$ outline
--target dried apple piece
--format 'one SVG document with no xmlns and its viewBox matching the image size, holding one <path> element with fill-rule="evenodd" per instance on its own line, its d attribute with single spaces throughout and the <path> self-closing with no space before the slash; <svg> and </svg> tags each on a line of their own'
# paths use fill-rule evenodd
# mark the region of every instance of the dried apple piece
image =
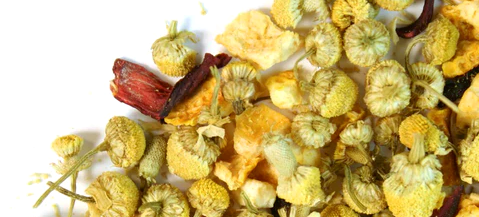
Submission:
<svg viewBox="0 0 479 217">
<path fill-rule="evenodd" d="M 294 106 L 301 105 L 303 100 L 298 80 L 295 77 L 293 71 L 284 71 L 267 79 L 265 85 L 270 93 L 270 97 L 274 105 L 280 108 L 285 109 L 292 109 Z"/>
</svg>

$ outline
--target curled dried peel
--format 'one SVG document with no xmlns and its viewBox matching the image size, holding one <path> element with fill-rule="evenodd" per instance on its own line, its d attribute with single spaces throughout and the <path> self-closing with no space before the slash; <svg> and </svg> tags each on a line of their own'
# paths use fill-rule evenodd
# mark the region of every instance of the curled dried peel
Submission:
<svg viewBox="0 0 479 217">
<path fill-rule="evenodd" d="M 184 217 L 188 217 L 190 213 L 189 205 L 186 197 L 179 189 L 174 186 L 170 184 L 162 184 L 160 185 L 153 185 L 143 194 L 142 199 L 142 206 L 139 207 L 140 217 L 170 217 L 175 216 Z"/>
<path fill-rule="evenodd" d="M 186 75 L 189 71 L 195 67 L 196 63 L 196 51 L 183 45 L 188 39 L 193 42 L 197 41 L 195 34 L 191 32 L 185 31 L 177 32 L 177 21 L 173 21 L 168 28 L 167 28 L 169 32 L 167 36 L 162 37 L 156 40 L 151 47 L 152 51 L 153 59 L 155 63 L 161 72 L 167 75 L 172 76 L 182 76 Z"/>
<path fill-rule="evenodd" d="M 302 7 L 303 3 L 303 0 L 275 0 L 271 8 L 271 13 L 276 24 L 281 27 L 284 28 L 293 27 L 294 29 L 301 19 L 303 15 Z"/>
<path fill-rule="evenodd" d="M 380 7 L 390 11 L 401 11 L 405 9 L 409 6 L 415 1 L 411 0 L 375 0 L 375 3 L 380 6 Z"/>
<path fill-rule="evenodd" d="M 457 49 L 454 57 L 449 61 L 443 63 L 442 66 L 443 73 L 446 78 L 451 78 L 465 74 L 469 71 L 473 69 L 474 67 L 479 66 L 479 41 L 459 41 Z"/>
<path fill-rule="evenodd" d="M 197 208 L 196 212 L 207 217 L 221 217 L 226 210 L 230 204 L 230 199 L 227 190 L 210 179 L 200 179 L 192 184 L 192 186 L 188 189 L 187 194 L 188 199 L 192 207 Z"/>
<path fill-rule="evenodd" d="M 436 91 L 441 94 L 443 92 L 445 84 L 445 80 L 441 72 L 437 68 L 432 65 L 421 62 L 412 64 L 410 74 L 413 80 L 419 80 L 423 81 Z M 430 109 L 436 107 L 439 102 L 438 96 L 428 90 L 418 86 L 415 86 L 412 91 L 413 97 L 413 101 L 415 102 L 415 106 L 422 109 Z"/>
<path fill-rule="evenodd" d="M 89 211 L 92 216 L 133 216 L 137 208 L 137 205 L 140 197 L 140 193 L 135 184 L 128 176 L 115 172 L 104 172 L 92 182 L 85 191 L 86 194 L 90 195 L 94 198 L 95 202 L 92 206 L 89 206 Z"/>
<path fill-rule="evenodd" d="M 341 35 L 338 29 L 333 24 L 327 23 L 320 23 L 314 27 L 308 35 L 305 40 L 305 51 L 311 51 L 312 53 L 308 58 L 311 64 L 315 66 L 326 68 L 330 67 L 339 61 L 343 50 L 342 46 L 342 42 Z"/>
<path fill-rule="evenodd" d="M 300 89 L 298 80 L 294 76 L 293 71 L 285 71 L 271 77 L 267 79 L 265 85 L 270 93 L 270 97 L 274 105 L 280 108 L 285 109 L 292 109 L 294 106 L 302 104 L 302 94 Z"/>
<path fill-rule="evenodd" d="M 442 201 L 445 196 L 441 191 L 443 183 L 442 174 L 438 169 L 442 166 L 436 156 L 432 154 L 425 156 L 424 149 L 424 137 L 416 134 L 415 140 L 415 144 L 409 154 L 403 153 L 394 156 L 392 162 L 391 175 L 387 178 L 383 184 L 383 188 L 389 208 L 395 216 L 430 216 L 433 210 L 442 206 Z"/>
<path fill-rule="evenodd" d="M 374 19 L 380 10 L 377 8 L 367 0 L 340 0 L 338 1 L 334 1 L 332 8 L 331 17 L 332 21 L 341 31 L 346 29 L 352 24 L 360 21 L 366 19 Z"/>
<path fill-rule="evenodd" d="M 390 35 L 385 25 L 378 21 L 370 19 L 365 19 L 354 24 L 349 28 L 346 31 L 344 35 L 344 49 L 348 58 L 353 64 L 365 67 L 371 66 L 377 62 L 388 53 L 390 44 Z"/>
<path fill-rule="evenodd" d="M 479 1 L 475 0 L 469 1 L 463 1 L 457 5 L 446 5 L 442 7 L 440 13 L 450 20 L 458 29 L 460 33 L 460 38 L 467 40 L 479 40 L 479 15 L 477 12 L 479 9 Z"/>
<path fill-rule="evenodd" d="M 402 144 L 409 148 L 412 148 L 414 141 L 414 134 L 420 134 L 425 137 L 426 151 L 431 152 L 437 155 L 444 155 L 448 154 L 451 150 L 448 140 L 448 137 L 436 126 L 427 118 L 419 114 L 415 114 L 408 117 L 401 122 L 399 129 L 400 140 Z"/>
<path fill-rule="evenodd" d="M 301 113 L 295 116 L 292 123 L 292 138 L 295 143 L 302 146 L 313 148 L 317 148 L 322 147 L 331 141 L 331 135 L 336 131 L 336 125 L 329 122 L 329 119 L 322 117 L 311 112 Z"/>
<path fill-rule="evenodd" d="M 328 118 L 339 116 L 346 113 L 352 109 L 357 99 L 358 91 L 358 86 L 347 74 L 340 70 L 330 68 L 332 69 L 321 69 L 315 73 L 311 82 L 309 83 L 302 82 L 300 87 L 310 93 L 309 97 L 309 101 L 314 110 L 319 111 L 322 116 Z"/>
<path fill-rule="evenodd" d="M 410 80 L 406 73 L 404 68 L 395 60 L 387 60 L 379 63 L 368 70 L 366 81 L 366 92 L 364 100 L 368 108 L 372 114 L 381 117 L 386 117 L 398 113 L 409 105 L 409 101 L 411 96 L 410 85 Z"/>
</svg>

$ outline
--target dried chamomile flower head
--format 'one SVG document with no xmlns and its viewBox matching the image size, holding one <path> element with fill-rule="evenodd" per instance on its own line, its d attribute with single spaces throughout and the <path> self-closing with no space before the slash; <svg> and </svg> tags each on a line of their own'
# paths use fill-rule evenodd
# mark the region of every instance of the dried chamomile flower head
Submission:
<svg viewBox="0 0 479 217">
<path fill-rule="evenodd" d="M 392 160 L 392 167 L 390 175 L 383 183 L 383 188 L 387 203 L 390 209 L 395 216 L 431 216 L 433 210 L 442 206 L 442 201 L 446 195 L 441 190 L 443 183 L 442 174 L 439 170 L 441 165 L 436 156 L 432 154 L 426 155 L 424 149 L 425 145 L 424 136 L 420 134 L 414 134 L 414 145 L 409 153 L 402 153 L 394 156 Z"/>
<path fill-rule="evenodd" d="M 411 67 L 410 74 L 414 82 L 421 81 L 425 83 L 430 86 L 430 88 L 434 89 L 437 93 L 442 94 L 445 84 L 445 80 L 441 72 L 437 68 L 432 65 L 421 62 L 415 62 Z M 429 89 L 425 89 L 420 86 L 412 86 L 414 87 L 412 91 L 413 102 L 415 102 L 415 106 L 421 109 L 430 109 L 436 107 L 439 102 L 439 96 L 435 93 L 430 93 Z"/>
<path fill-rule="evenodd" d="M 143 194 L 142 199 L 142 204 L 139 208 L 140 217 L 189 217 L 190 211 L 189 205 L 187 199 L 183 193 L 179 189 L 174 186 L 170 184 L 161 184 L 159 185 L 153 185 Z"/>
<path fill-rule="evenodd" d="M 144 155 L 140 161 L 138 170 L 140 177 L 145 178 L 148 183 L 156 183 L 155 177 L 157 176 L 161 168 L 166 162 L 166 151 L 167 143 L 164 138 L 160 135 L 154 135 L 147 145 Z"/>
<path fill-rule="evenodd" d="M 225 124 L 230 122 L 229 117 L 223 118 L 221 114 L 221 108 L 219 104 L 219 97 L 221 82 L 221 78 L 218 70 L 216 66 L 214 67 L 210 67 L 210 70 L 213 77 L 214 77 L 216 81 L 215 86 L 213 90 L 213 94 L 210 106 L 204 106 L 198 117 L 198 122 L 199 124 L 203 124 L 212 125 L 220 127 Z"/>
<path fill-rule="evenodd" d="M 188 180 L 204 178 L 209 175 L 213 168 L 213 165 L 220 153 L 220 148 L 211 138 L 204 138 L 204 136 L 199 134 L 196 127 L 183 126 L 171 135 L 168 141 L 166 158 L 169 171 L 174 174 L 184 179 Z"/>
<path fill-rule="evenodd" d="M 406 73 L 404 68 L 395 60 L 385 60 L 370 68 L 367 74 L 366 81 L 366 91 L 364 100 L 371 113 L 379 117 L 384 117 L 399 113 L 402 110 L 408 106 L 411 97 L 410 84 L 410 79 Z"/>
<path fill-rule="evenodd" d="M 374 19 L 379 12 L 379 8 L 376 8 L 373 4 L 366 0 L 341 0 L 335 1 L 332 7 L 331 17 L 332 21 L 341 31 L 346 29 L 352 24 L 360 21 L 366 19 Z"/>
<path fill-rule="evenodd" d="M 399 115 L 394 115 L 388 117 L 380 118 L 376 123 L 374 130 L 374 138 L 375 144 L 387 146 L 392 152 L 393 154 L 397 152 L 397 148 L 400 144 L 399 139 L 399 126 L 402 121 L 402 117 Z"/>
<path fill-rule="evenodd" d="M 318 15 L 317 20 L 323 21 L 330 17 L 330 13 L 329 4 L 328 6 L 329 1 L 327 0 L 304 0 L 303 2 L 302 9 L 307 13 L 313 12 Z"/>
<path fill-rule="evenodd" d="M 336 26 L 330 23 L 320 23 L 313 28 L 305 39 L 305 46 L 306 54 L 302 57 L 307 57 L 310 63 L 315 66 L 319 67 L 326 68 L 330 67 L 339 61 L 341 57 L 343 49 L 342 44 L 341 34 Z M 298 61 L 302 60 L 301 57 Z"/>
<path fill-rule="evenodd" d="M 293 71 L 285 71 L 273 76 L 272 76 L 266 80 L 265 85 L 269 91 L 271 100 L 273 104 L 279 108 L 286 109 L 292 109 L 294 106 L 301 105 L 303 100 L 298 80 L 295 77 Z"/>
<path fill-rule="evenodd" d="M 195 216 L 217 217 L 221 217 L 226 210 L 230 204 L 230 199 L 227 190 L 223 187 L 210 179 L 200 179 L 192 184 L 192 186 L 188 189 L 187 194 L 188 199 L 192 207 L 196 208 Z"/>
<path fill-rule="evenodd" d="M 479 15 L 477 12 L 479 9 L 479 1 L 475 0 L 468 1 L 463 1 L 459 4 L 455 5 L 454 4 L 442 6 L 440 13 L 450 20 L 458 29 L 460 33 L 460 38 L 467 40 L 479 40 Z"/>
<path fill-rule="evenodd" d="M 455 55 L 451 60 L 443 63 L 442 68 L 445 78 L 451 78 L 465 74 L 471 70 L 475 67 L 479 66 L 479 40 L 472 41 L 468 41 L 464 40 L 465 41 L 459 41 Z"/>
<path fill-rule="evenodd" d="M 168 35 L 167 35 L 156 40 L 151 47 L 152 51 L 153 59 L 159 70 L 163 73 L 170 76 L 183 76 L 187 74 L 196 64 L 196 51 L 183 45 L 188 40 L 195 42 L 197 41 L 196 37 L 194 33 L 187 31 L 177 32 L 177 21 L 172 21 L 169 26 L 167 26 L 168 31 Z"/>
<path fill-rule="evenodd" d="M 348 58 L 353 64 L 365 67 L 369 67 L 377 62 L 388 53 L 390 44 L 390 35 L 385 25 L 378 21 L 371 19 L 365 19 L 354 24 L 347 29 L 344 35 L 344 49 Z"/>
<path fill-rule="evenodd" d="M 83 145 L 83 139 L 80 137 L 76 135 L 69 135 L 65 136 L 62 136 L 55 139 L 52 143 L 51 147 L 60 157 L 65 158 L 71 157 L 77 155 L 80 151 Z"/>
<path fill-rule="evenodd" d="M 279 173 L 277 192 L 278 197 L 296 205 L 301 205 L 314 206 L 325 199 L 325 195 L 321 188 L 321 176 L 318 167 L 298 166 L 298 165 L 290 146 L 292 140 L 282 134 L 274 133 L 266 133 L 264 137 L 262 145 L 264 149 L 265 156 L 269 163 L 273 165 Z"/>
<path fill-rule="evenodd" d="M 115 172 L 109 172 L 111 171 L 103 173 L 93 182 L 90 185 L 85 191 L 85 193 L 92 196 L 95 202 L 94 204 L 89 204 L 89 211 L 91 216 L 133 216 L 137 208 L 138 202 L 140 198 L 140 193 L 135 184 L 128 176 Z"/>
<path fill-rule="evenodd" d="M 224 97 L 228 102 L 232 103 L 234 111 L 238 115 L 244 111 L 246 107 L 250 107 L 252 106 L 249 100 L 252 99 L 256 91 L 254 81 L 258 79 L 260 75 L 258 71 L 247 61 L 241 62 L 234 62 L 230 63 L 223 68 L 221 76 L 225 82 L 222 88 L 222 92 Z"/>
<path fill-rule="evenodd" d="M 251 203 L 254 207 L 259 208 L 272 208 L 276 199 L 276 191 L 275 186 L 269 183 L 253 179 L 247 179 L 243 186 L 237 190 L 233 191 L 232 194 L 233 199 L 241 206 L 247 206 L 248 203 L 242 195 L 245 194 L 249 199 L 249 203 Z"/>
<path fill-rule="evenodd" d="M 411 0 L 375 0 L 374 2 L 382 8 L 383 8 L 390 11 L 401 11 L 405 9 L 409 6 L 415 1 Z"/>
<path fill-rule="evenodd" d="M 354 123 L 349 124 L 341 133 L 340 136 L 340 141 L 345 144 L 349 146 L 355 146 L 359 144 L 367 144 L 372 140 L 373 136 L 373 131 L 372 127 L 368 124 L 361 120 Z"/>
<path fill-rule="evenodd" d="M 469 128 L 468 133 L 466 137 L 460 144 L 459 149 L 460 153 L 458 161 L 459 161 L 461 179 L 465 182 L 471 184 L 473 179 L 479 182 L 479 154 L 477 150 L 479 150 L 479 120 L 474 120 L 471 127 Z"/>
<path fill-rule="evenodd" d="M 303 3 L 303 0 L 274 0 L 273 4 L 271 8 L 271 13 L 276 24 L 282 28 L 286 28 L 290 27 L 295 28 L 301 19 L 303 15 L 302 7 Z"/>
<path fill-rule="evenodd" d="M 358 86 L 347 74 L 340 70 L 331 68 L 332 69 L 322 69 L 316 72 L 313 77 L 311 82 L 307 83 L 305 82 L 301 82 L 301 88 L 309 92 L 309 102 L 315 111 L 319 111 L 320 115 L 327 118 L 343 115 L 352 109 L 357 99 L 358 93 Z"/>
<path fill-rule="evenodd" d="M 459 37 L 459 32 L 457 29 L 448 19 L 441 15 L 439 15 L 436 19 L 427 26 L 425 34 L 419 36 L 414 38 L 408 45 L 405 56 L 406 60 L 406 65 L 410 65 L 409 62 L 409 56 L 412 49 L 415 45 L 422 42 L 425 43 L 423 48 L 422 53 L 425 58 L 427 63 L 434 65 L 440 65 L 445 62 L 451 59 L 454 55 L 456 51 L 457 44 Z"/>
<path fill-rule="evenodd" d="M 260 211 L 250 200 L 248 195 L 246 193 L 242 192 L 241 195 L 243 201 L 245 201 L 246 210 L 244 210 L 237 216 L 240 217 L 272 217 L 274 216 L 264 211 Z"/>
<path fill-rule="evenodd" d="M 331 141 L 331 135 L 336 131 L 336 125 L 329 122 L 329 119 L 320 116 L 312 112 L 305 113 L 301 113 L 295 116 L 292 123 L 292 138 L 295 143 L 301 146 L 312 148 L 317 148 L 322 147 Z"/>
<path fill-rule="evenodd" d="M 448 137 L 439 129 L 428 119 L 420 114 L 415 114 L 408 117 L 401 122 L 399 129 L 400 140 L 402 144 L 409 148 L 412 148 L 414 141 L 414 134 L 419 134 L 424 136 L 425 142 L 424 141 L 426 151 L 431 152 L 437 155 L 445 155 L 452 151 L 448 141 Z"/>
<path fill-rule="evenodd" d="M 70 176 L 78 171 L 85 161 L 89 160 L 90 157 L 101 151 L 107 151 L 113 164 L 117 167 L 128 168 L 137 165 L 144 153 L 146 145 L 145 136 L 143 131 L 137 123 L 124 116 L 115 116 L 108 121 L 105 131 L 106 135 L 103 142 L 80 158 L 75 165 L 72 166 L 66 173 L 47 189 L 37 201 L 34 205 L 34 208 L 39 206 L 48 195 L 52 191 L 60 185 L 65 180 Z"/>
<path fill-rule="evenodd" d="M 463 196 L 459 206 L 460 209 L 456 216 L 457 217 L 464 217 L 479 216 L 479 194 L 475 193 L 471 193 L 471 194 Z"/>
<path fill-rule="evenodd" d="M 358 217 L 360 216 L 356 213 L 350 208 L 349 207 L 342 204 L 334 204 L 327 206 L 322 212 L 321 210 L 320 216 L 331 217 Z"/>
<path fill-rule="evenodd" d="M 347 166 L 346 179 L 343 180 L 343 189 L 344 201 L 355 211 L 359 213 L 368 214 L 374 214 L 379 212 L 387 207 L 386 200 L 381 188 L 376 184 L 372 172 L 372 168 L 368 166 L 362 166 L 356 170 L 354 174 L 352 174 Z"/>
</svg>

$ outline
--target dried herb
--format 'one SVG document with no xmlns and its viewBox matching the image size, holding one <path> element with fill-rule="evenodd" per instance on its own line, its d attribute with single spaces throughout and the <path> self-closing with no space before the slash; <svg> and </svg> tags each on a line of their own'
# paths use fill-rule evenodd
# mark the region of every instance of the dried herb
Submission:
<svg viewBox="0 0 479 217">
<path fill-rule="evenodd" d="M 443 206 L 439 209 L 434 211 L 432 216 L 441 217 L 455 217 L 459 210 L 459 205 L 464 188 L 464 186 L 456 186 L 451 194 L 445 198 L 443 202 Z"/>
<path fill-rule="evenodd" d="M 433 16 L 434 4 L 434 0 L 425 0 L 423 8 L 421 14 L 416 21 L 409 25 L 405 27 L 397 28 L 396 31 L 399 36 L 403 38 L 412 38 L 418 35 L 425 30 L 428 25 L 432 20 Z"/>
</svg>

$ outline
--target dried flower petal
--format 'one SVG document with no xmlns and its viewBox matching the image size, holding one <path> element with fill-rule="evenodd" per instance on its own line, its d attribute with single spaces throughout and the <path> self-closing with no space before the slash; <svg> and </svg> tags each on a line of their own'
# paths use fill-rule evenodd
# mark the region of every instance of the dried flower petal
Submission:
<svg viewBox="0 0 479 217">
<path fill-rule="evenodd" d="M 207 217 L 221 217 L 226 210 L 230 204 L 230 199 L 227 190 L 221 186 L 217 184 L 210 179 L 200 179 L 192 184 L 192 186 L 188 189 L 187 193 L 188 199 L 192 207 L 197 208 L 196 212 L 198 212 Z"/>
<path fill-rule="evenodd" d="M 166 151 L 167 143 L 163 137 L 156 134 L 147 145 L 144 155 L 140 161 L 138 171 L 140 176 L 146 179 L 150 183 L 154 183 L 156 182 L 155 178 L 158 174 L 161 168 L 166 162 Z"/>
<path fill-rule="evenodd" d="M 442 94 L 445 85 L 445 81 L 443 76 L 441 72 L 432 65 L 421 62 L 412 64 L 410 74 L 413 80 L 420 80 L 428 84 L 429 86 L 440 94 Z M 439 98 L 436 94 L 432 93 L 427 89 L 425 89 L 419 86 L 415 86 L 412 93 L 413 95 L 413 102 L 415 102 L 415 106 L 422 109 L 430 109 L 436 107 L 439 102 Z"/>
<path fill-rule="evenodd" d="M 308 58 L 308 59 L 312 65 L 324 68 L 330 67 L 339 61 L 341 57 L 343 49 L 341 35 L 338 29 L 333 24 L 329 23 L 320 23 L 313 28 L 308 35 L 305 40 L 305 50 L 313 52 Z"/>
<path fill-rule="evenodd" d="M 179 189 L 174 186 L 170 184 L 162 184 L 160 185 L 153 185 L 143 194 L 142 199 L 142 205 L 139 209 L 140 215 L 142 217 L 170 217 L 174 216 L 183 217 L 189 217 L 190 213 L 189 205 L 187 199 L 183 193 Z"/>
<path fill-rule="evenodd" d="M 80 151 L 83 145 L 83 139 L 80 137 L 76 135 L 66 135 L 68 136 L 63 136 L 56 138 L 53 142 L 51 146 L 52 148 L 60 157 L 65 158 L 71 157 L 77 155 Z"/>
<path fill-rule="evenodd" d="M 366 0 L 339 0 L 334 2 L 332 8 L 331 17 L 332 21 L 341 31 L 346 29 L 352 24 L 360 21 L 366 19 L 374 19 L 379 12 L 379 8 L 375 7 L 373 4 Z"/>
<path fill-rule="evenodd" d="M 295 116 L 292 123 L 292 137 L 294 142 L 298 145 L 313 148 L 317 148 L 322 147 L 331 141 L 331 135 L 336 131 L 336 125 L 329 122 L 329 119 L 322 117 L 311 112 L 301 113 Z"/>
<path fill-rule="evenodd" d="M 302 7 L 303 1 L 303 0 L 274 0 L 273 4 L 271 8 L 271 13 L 276 24 L 281 27 L 284 28 L 293 27 L 294 29 L 301 19 L 303 15 Z"/>
</svg>

